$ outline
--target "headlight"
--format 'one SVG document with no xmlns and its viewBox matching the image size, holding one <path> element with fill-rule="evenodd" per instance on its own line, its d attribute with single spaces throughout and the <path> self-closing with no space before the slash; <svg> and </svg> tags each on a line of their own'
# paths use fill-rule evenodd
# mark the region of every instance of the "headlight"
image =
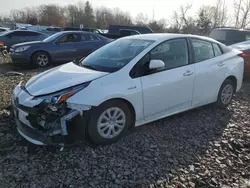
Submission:
<svg viewBox="0 0 250 188">
<path fill-rule="evenodd" d="M 61 91 L 56 92 L 52 94 L 45 95 L 39 96 L 34 97 L 34 100 L 39 99 L 44 99 L 46 102 L 51 103 L 49 102 L 54 103 L 61 103 L 65 101 L 70 97 L 74 95 L 74 94 L 87 87 L 91 82 L 86 82 L 86 83 L 71 87 L 72 88 L 68 88 Z"/>
<path fill-rule="evenodd" d="M 29 46 L 21 46 L 23 47 L 19 47 L 15 49 L 15 52 L 21 52 L 25 51 L 29 48 L 31 47 Z"/>
</svg>

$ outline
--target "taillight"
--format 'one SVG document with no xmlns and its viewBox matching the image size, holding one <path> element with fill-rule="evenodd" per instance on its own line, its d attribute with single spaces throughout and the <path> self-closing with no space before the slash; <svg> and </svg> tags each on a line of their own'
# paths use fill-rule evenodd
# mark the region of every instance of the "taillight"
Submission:
<svg viewBox="0 0 250 188">
<path fill-rule="evenodd" d="M 4 42 L 1 42 L 0 40 L 0 46 L 4 46 Z"/>
<path fill-rule="evenodd" d="M 243 52 L 240 54 L 237 55 L 241 57 L 243 58 L 248 57 L 250 57 L 250 53 Z"/>
</svg>

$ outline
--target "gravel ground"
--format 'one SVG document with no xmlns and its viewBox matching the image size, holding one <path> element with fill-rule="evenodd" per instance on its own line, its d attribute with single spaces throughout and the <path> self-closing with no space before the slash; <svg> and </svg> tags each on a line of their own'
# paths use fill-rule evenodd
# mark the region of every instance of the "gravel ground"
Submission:
<svg viewBox="0 0 250 188">
<path fill-rule="evenodd" d="M 250 187 L 250 83 L 245 83 L 227 110 L 219 110 L 210 105 L 174 116 L 137 128 L 115 144 L 95 147 L 86 142 L 66 148 L 62 151 L 57 148 L 35 146 L 27 142 L 18 135 L 10 111 L 10 100 L 12 88 L 22 80 L 26 80 L 36 73 L 36 70 L 24 71 L 24 76 L 4 76 L 3 72 L 7 70 L 0 67 L 2 74 L 0 78 L 0 87 L 2 92 L 0 98 L 0 187 L 32 187 L 36 188 L 43 187 L 132 187 L 205 187 Z"/>
</svg>

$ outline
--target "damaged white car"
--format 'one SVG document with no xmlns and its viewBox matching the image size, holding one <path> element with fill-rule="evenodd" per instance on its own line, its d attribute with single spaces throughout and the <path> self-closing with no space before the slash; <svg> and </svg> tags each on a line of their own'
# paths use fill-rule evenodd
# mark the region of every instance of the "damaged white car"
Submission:
<svg viewBox="0 0 250 188">
<path fill-rule="evenodd" d="M 93 142 L 97 144 L 107 144 L 118 140 L 130 128 L 210 103 L 216 103 L 220 107 L 227 107 L 232 99 L 234 93 L 240 89 L 242 85 L 244 62 L 240 51 L 231 49 L 213 39 L 189 35 L 167 34 L 149 34 L 126 37 L 119 39 L 97 50 L 84 59 L 78 62 L 73 62 L 48 70 L 33 77 L 27 83 L 16 86 L 13 93 L 12 102 L 18 131 L 26 140 L 39 145 L 49 145 L 53 144 L 64 145 L 70 143 L 76 139 L 84 139 L 86 135 Z"/>
</svg>

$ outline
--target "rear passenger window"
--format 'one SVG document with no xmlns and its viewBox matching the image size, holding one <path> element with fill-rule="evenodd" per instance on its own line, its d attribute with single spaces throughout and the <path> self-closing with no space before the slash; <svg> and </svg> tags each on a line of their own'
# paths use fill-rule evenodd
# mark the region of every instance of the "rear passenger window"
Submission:
<svg viewBox="0 0 250 188">
<path fill-rule="evenodd" d="M 35 32 L 27 32 L 26 36 L 38 36 L 42 34 Z"/>
<path fill-rule="evenodd" d="M 219 44 L 214 44 L 213 42 L 212 46 L 213 44 L 214 54 L 215 57 L 222 55 L 222 52 L 219 46 L 217 45 Z"/>
<path fill-rule="evenodd" d="M 92 35 L 86 34 L 81 34 L 81 41 L 95 41 L 100 40 L 98 38 Z"/>
<path fill-rule="evenodd" d="M 214 57 L 214 53 L 212 43 L 205 41 L 197 39 L 191 39 L 194 51 L 194 54 L 196 63 L 210 59 Z"/>
</svg>

